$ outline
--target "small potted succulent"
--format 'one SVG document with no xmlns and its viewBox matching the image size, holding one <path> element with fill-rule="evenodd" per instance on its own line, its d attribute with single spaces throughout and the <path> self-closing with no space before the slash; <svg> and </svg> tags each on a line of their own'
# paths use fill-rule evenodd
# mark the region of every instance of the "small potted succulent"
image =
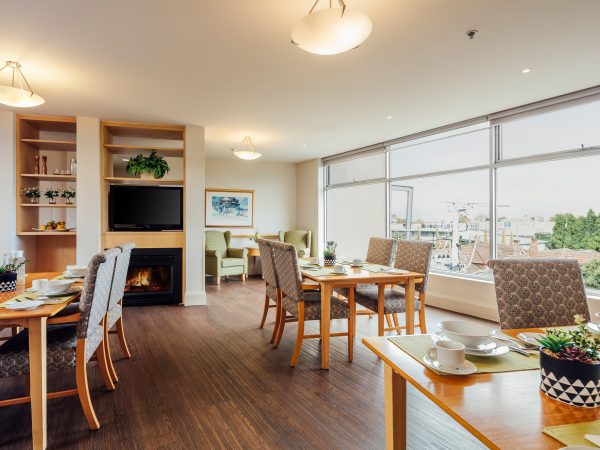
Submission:
<svg viewBox="0 0 600 450">
<path fill-rule="evenodd" d="M 126 168 L 127 174 L 134 176 L 139 176 L 143 179 L 161 179 L 171 170 L 164 158 L 158 155 L 155 150 L 152 150 L 149 156 L 145 156 L 140 154 L 128 161 Z"/>
<path fill-rule="evenodd" d="M 17 282 L 17 273 L 20 268 L 27 262 L 22 260 L 21 262 L 14 264 L 10 264 L 0 265 L 0 292 L 10 292 L 16 290 Z"/>
<path fill-rule="evenodd" d="M 325 250 L 324 251 L 324 266 L 334 266 L 336 261 L 336 253 L 337 243 L 334 241 L 327 241 Z"/>
<path fill-rule="evenodd" d="M 30 200 L 30 203 L 38 203 L 41 196 L 41 194 L 40 190 L 38 186 L 34 187 L 31 187 L 25 188 L 21 190 L 21 194 Z"/>
<path fill-rule="evenodd" d="M 585 325 L 585 319 L 579 315 L 574 317 L 578 326 L 575 330 L 555 329 L 547 330 L 545 336 L 537 339 L 541 346 L 540 352 L 541 380 L 540 389 L 550 397 L 573 406 L 588 407 L 600 407 L 600 339 L 595 338 Z"/>
<path fill-rule="evenodd" d="M 56 204 L 56 200 L 60 195 L 60 190 L 56 189 L 51 188 L 51 189 L 46 190 L 44 194 L 47 199 L 48 197 L 50 205 L 51 204 Z"/>
<path fill-rule="evenodd" d="M 71 205 L 73 204 L 73 200 L 76 196 L 76 192 L 74 188 L 70 186 L 68 186 L 60 191 L 60 197 L 66 199 L 66 204 Z"/>
</svg>

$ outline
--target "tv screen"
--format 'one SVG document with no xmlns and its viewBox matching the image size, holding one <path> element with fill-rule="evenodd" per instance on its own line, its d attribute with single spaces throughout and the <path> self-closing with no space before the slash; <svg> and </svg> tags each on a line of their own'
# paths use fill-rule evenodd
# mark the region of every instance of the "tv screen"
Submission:
<svg viewBox="0 0 600 450">
<path fill-rule="evenodd" d="M 168 230 L 183 230 L 183 187 L 125 186 L 112 185 L 109 191 L 109 227 L 111 231 L 145 231 Z"/>
</svg>

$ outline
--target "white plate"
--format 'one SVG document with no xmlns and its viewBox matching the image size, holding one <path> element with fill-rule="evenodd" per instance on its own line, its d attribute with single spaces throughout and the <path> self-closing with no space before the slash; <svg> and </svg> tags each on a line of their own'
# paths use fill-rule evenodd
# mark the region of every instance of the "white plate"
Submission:
<svg viewBox="0 0 600 450">
<path fill-rule="evenodd" d="M 474 373 L 477 371 L 477 367 L 471 362 L 467 360 L 460 366 L 456 367 L 448 366 L 441 365 L 438 361 L 429 359 L 429 356 L 424 356 L 423 360 L 427 366 L 431 368 L 440 372 L 457 375 L 469 375 Z"/>
<path fill-rule="evenodd" d="M 25 300 L 23 301 L 6 304 L 5 307 L 7 309 L 19 311 L 32 310 L 44 304 L 44 301 L 38 300 Z"/>
<path fill-rule="evenodd" d="M 517 339 L 528 344 L 536 345 L 541 346 L 537 340 L 536 339 L 536 338 L 540 338 L 545 336 L 545 334 L 532 332 L 522 332 L 517 335 Z"/>
<path fill-rule="evenodd" d="M 84 275 L 74 275 L 69 272 L 65 271 L 63 274 L 64 278 L 71 279 L 80 279 L 84 278 Z"/>
<path fill-rule="evenodd" d="M 49 297 L 60 297 L 72 294 L 80 291 L 80 288 L 72 288 L 64 292 L 58 293 L 51 293 L 43 291 L 40 291 L 39 294 L 42 295 Z"/>
</svg>

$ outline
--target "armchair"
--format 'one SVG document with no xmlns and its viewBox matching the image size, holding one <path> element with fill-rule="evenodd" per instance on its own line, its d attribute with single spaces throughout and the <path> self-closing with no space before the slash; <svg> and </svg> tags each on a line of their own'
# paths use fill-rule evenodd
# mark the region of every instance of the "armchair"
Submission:
<svg viewBox="0 0 600 450">
<path fill-rule="evenodd" d="M 219 285 L 222 276 L 237 275 L 241 275 L 242 281 L 245 281 L 248 271 L 248 259 L 247 255 L 248 251 L 246 248 L 236 248 L 230 247 L 231 235 L 230 231 L 225 232 L 212 230 L 207 230 L 205 233 L 205 246 L 206 274 L 216 278 L 216 284 Z"/>
<path fill-rule="evenodd" d="M 280 242 L 291 244 L 295 247 L 297 252 L 297 256 L 301 258 L 310 256 L 311 242 L 311 231 L 299 230 L 289 230 L 287 231 L 279 231 L 279 238 Z"/>
</svg>

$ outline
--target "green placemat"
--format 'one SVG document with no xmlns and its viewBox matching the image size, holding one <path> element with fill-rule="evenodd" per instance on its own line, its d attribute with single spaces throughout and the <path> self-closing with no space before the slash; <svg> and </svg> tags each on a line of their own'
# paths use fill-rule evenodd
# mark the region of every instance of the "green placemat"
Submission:
<svg viewBox="0 0 600 450">
<path fill-rule="evenodd" d="M 0 302 L 0 307 L 3 307 L 8 304 L 15 303 L 23 301 L 32 300 L 36 300 L 39 295 L 32 293 L 26 293 L 19 295 L 9 299 L 1 303 Z M 67 295 L 58 297 L 50 297 L 43 303 L 48 304 L 60 304 L 66 302 L 71 298 L 77 293 L 72 293 Z"/>
<path fill-rule="evenodd" d="M 332 275 L 339 276 L 344 276 L 348 274 L 345 274 L 333 273 L 331 268 L 301 268 L 301 271 L 306 274 L 308 274 L 314 276 L 328 276 Z"/>
<path fill-rule="evenodd" d="M 576 446 L 578 445 L 592 447 L 596 447 L 592 442 L 588 441 L 584 438 L 584 434 L 591 434 L 600 435 L 600 420 L 596 420 L 596 421 L 571 424 L 547 427 L 543 428 L 543 432 L 562 443 L 568 446 Z"/>
<path fill-rule="evenodd" d="M 466 355 L 466 358 L 477 366 L 477 373 L 492 373 L 539 369 L 539 359 L 538 355 L 525 356 L 514 352 L 509 352 L 503 355 L 495 357 L 482 357 Z M 439 375 L 450 375 L 435 370 L 425 365 L 422 358 L 429 353 L 429 349 L 433 346 L 433 340 L 430 335 L 412 335 L 410 336 L 404 336 L 388 337 L 389 340 L 426 367 Z"/>
</svg>

